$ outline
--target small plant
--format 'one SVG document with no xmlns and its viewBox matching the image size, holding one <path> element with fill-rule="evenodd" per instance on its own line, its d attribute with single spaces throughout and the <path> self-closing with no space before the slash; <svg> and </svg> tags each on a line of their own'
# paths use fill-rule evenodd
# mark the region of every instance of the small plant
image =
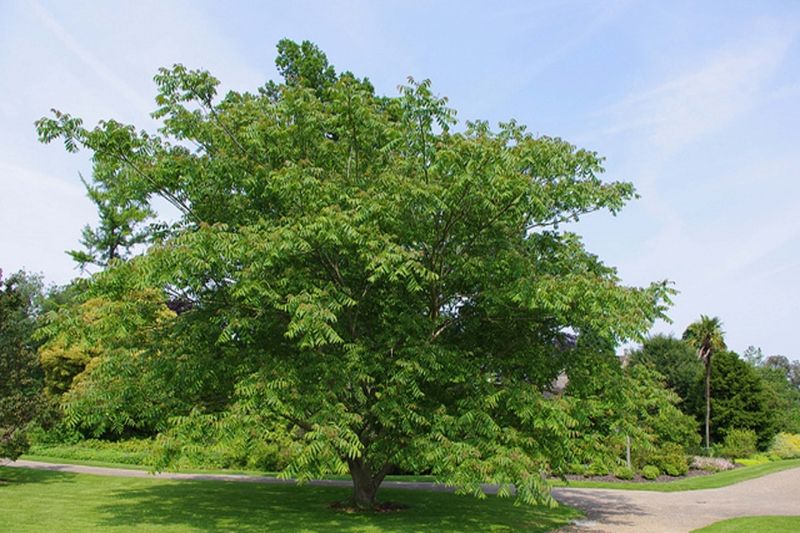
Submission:
<svg viewBox="0 0 800 533">
<path fill-rule="evenodd" d="M 720 455 L 734 459 L 747 457 L 756 453 L 757 437 L 756 433 L 752 430 L 732 429 L 727 432 L 722 445 L 719 449 Z"/>
<path fill-rule="evenodd" d="M 643 467 L 641 473 L 642 477 L 648 480 L 654 480 L 658 478 L 661 473 L 657 466 L 650 465 L 646 465 L 648 466 Z"/>
<path fill-rule="evenodd" d="M 614 474 L 615 477 L 622 480 L 629 480 L 633 479 L 634 475 L 633 471 L 630 467 L 626 466 L 620 466 L 615 469 Z"/>
<path fill-rule="evenodd" d="M 770 454 L 773 454 L 781 459 L 800 458 L 800 434 L 791 434 L 781 432 L 774 439 L 770 450 Z"/>
</svg>

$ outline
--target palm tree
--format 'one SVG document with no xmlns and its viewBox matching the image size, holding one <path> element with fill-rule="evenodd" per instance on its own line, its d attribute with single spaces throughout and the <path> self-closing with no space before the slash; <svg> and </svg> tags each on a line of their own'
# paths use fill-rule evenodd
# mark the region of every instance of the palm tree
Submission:
<svg viewBox="0 0 800 533">
<path fill-rule="evenodd" d="M 710 389 L 711 367 L 712 358 L 715 353 L 726 349 L 722 328 L 722 323 L 719 318 L 702 315 L 699 320 L 689 325 L 683 335 L 683 339 L 693 348 L 697 351 L 698 356 L 705 366 L 705 393 L 706 405 L 705 428 L 705 440 L 707 452 L 710 448 Z"/>
</svg>

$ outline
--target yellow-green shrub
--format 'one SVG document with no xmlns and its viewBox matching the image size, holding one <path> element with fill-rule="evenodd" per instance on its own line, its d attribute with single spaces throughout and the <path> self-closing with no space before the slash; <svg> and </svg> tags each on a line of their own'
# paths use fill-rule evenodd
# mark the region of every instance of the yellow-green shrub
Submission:
<svg viewBox="0 0 800 533">
<path fill-rule="evenodd" d="M 651 465 L 647 465 L 642 469 L 641 473 L 644 478 L 648 480 L 654 480 L 658 478 L 660 474 L 660 470 L 655 466 Z"/>
<path fill-rule="evenodd" d="M 779 433 L 774 439 L 769 453 L 775 455 L 782 459 L 800 458 L 800 434 Z"/>
</svg>

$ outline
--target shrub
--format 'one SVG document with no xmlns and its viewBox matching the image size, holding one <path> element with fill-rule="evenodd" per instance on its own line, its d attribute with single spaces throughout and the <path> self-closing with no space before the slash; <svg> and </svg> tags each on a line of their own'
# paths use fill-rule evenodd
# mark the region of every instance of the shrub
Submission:
<svg viewBox="0 0 800 533">
<path fill-rule="evenodd" d="M 770 450 L 770 454 L 773 454 L 782 459 L 800 458 L 800 434 L 779 433 L 774 439 Z"/>
<path fill-rule="evenodd" d="M 64 423 L 60 421 L 47 428 L 37 422 L 33 423 L 28 426 L 28 436 L 31 444 L 47 446 L 52 445 L 74 445 L 85 439 L 80 432 Z"/>
<path fill-rule="evenodd" d="M 615 477 L 622 480 L 629 480 L 633 479 L 634 475 L 634 471 L 630 467 L 626 466 L 620 466 L 615 469 L 614 474 Z"/>
<path fill-rule="evenodd" d="M 757 436 L 755 432 L 751 430 L 735 429 L 731 429 L 727 433 L 723 442 L 719 449 L 720 455 L 734 459 L 746 457 L 755 454 L 757 442 Z"/>
<path fill-rule="evenodd" d="M 655 450 L 650 459 L 651 464 L 658 467 L 661 471 L 671 476 L 678 476 L 685 475 L 688 471 L 688 465 L 687 458 L 682 447 L 674 443 L 666 443 Z"/>
<path fill-rule="evenodd" d="M 654 480 L 658 478 L 661 473 L 657 466 L 650 465 L 646 465 L 641 471 L 642 477 L 648 480 Z"/>
<path fill-rule="evenodd" d="M 586 475 L 588 469 L 587 465 L 581 464 L 572 464 L 567 467 L 567 473 L 575 475 L 582 475 L 580 476 Z"/>
<path fill-rule="evenodd" d="M 606 476 L 611 472 L 611 468 L 605 463 L 600 461 L 596 461 L 591 463 L 587 468 L 585 474 L 587 476 Z"/>
<path fill-rule="evenodd" d="M 735 464 L 728 460 L 723 458 L 700 456 L 694 456 L 691 463 L 691 468 L 699 470 L 714 471 L 714 472 L 728 470 L 735 468 Z"/>
</svg>

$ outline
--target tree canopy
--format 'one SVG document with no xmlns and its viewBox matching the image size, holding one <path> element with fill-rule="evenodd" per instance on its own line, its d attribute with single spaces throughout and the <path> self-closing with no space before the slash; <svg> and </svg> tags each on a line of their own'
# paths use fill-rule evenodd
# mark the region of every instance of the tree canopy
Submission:
<svg viewBox="0 0 800 533">
<path fill-rule="evenodd" d="M 615 213 L 636 194 L 630 183 L 601 180 L 602 158 L 561 139 L 534 135 L 512 119 L 495 129 L 482 120 L 459 125 L 445 98 L 435 95 L 430 82 L 409 80 L 395 97 L 379 96 L 368 80 L 336 71 L 313 44 L 281 41 L 276 62 L 283 77 L 252 92 L 217 94 L 219 82 L 208 73 L 177 65 L 156 74 L 159 132 L 145 132 L 109 119 L 88 130 L 78 118 L 59 112 L 37 122 L 44 143 L 61 138 L 68 150 L 90 149 L 95 168 L 91 184 L 114 206 L 137 205 L 136 214 L 147 213 L 153 199 L 164 198 L 181 213 L 177 223 L 157 225 L 146 250 L 128 260 L 108 256 L 108 269 L 95 276 L 87 296 L 122 302 L 156 291 L 164 302 L 179 297 L 187 309 L 149 324 L 151 338 L 136 348 L 137 364 L 156 367 L 171 359 L 182 382 L 198 387 L 222 377 L 220 393 L 195 404 L 197 416 L 226 413 L 263 422 L 264 438 L 277 427 L 295 436 L 298 446 L 283 474 L 303 480 L 333 472 L 352 474 L 356 505 L 370 507 L 383 477 L 395 466 L 424 468 L 461 491 L 481 496 L 481 482 L 497 482 L 527 503 L 549 500 L 542 473 L 568 461 L 570 420 L 556 398 L 543 395 L 560 372 L 570 373 L 593 348 L 592 338 L 607 345 L 641 337 L 664 312 L 671 290 L 665 281 L 641 288 L 623 286 L 613 269 L 585 249 L 579 236 L 561 226 L 599 209 Z M 126 231 L 139 236 L 140 220 L 132 217 Z M 577 335 L 577 347 L 565 342 L 568 334 Z"/>
</svg>

